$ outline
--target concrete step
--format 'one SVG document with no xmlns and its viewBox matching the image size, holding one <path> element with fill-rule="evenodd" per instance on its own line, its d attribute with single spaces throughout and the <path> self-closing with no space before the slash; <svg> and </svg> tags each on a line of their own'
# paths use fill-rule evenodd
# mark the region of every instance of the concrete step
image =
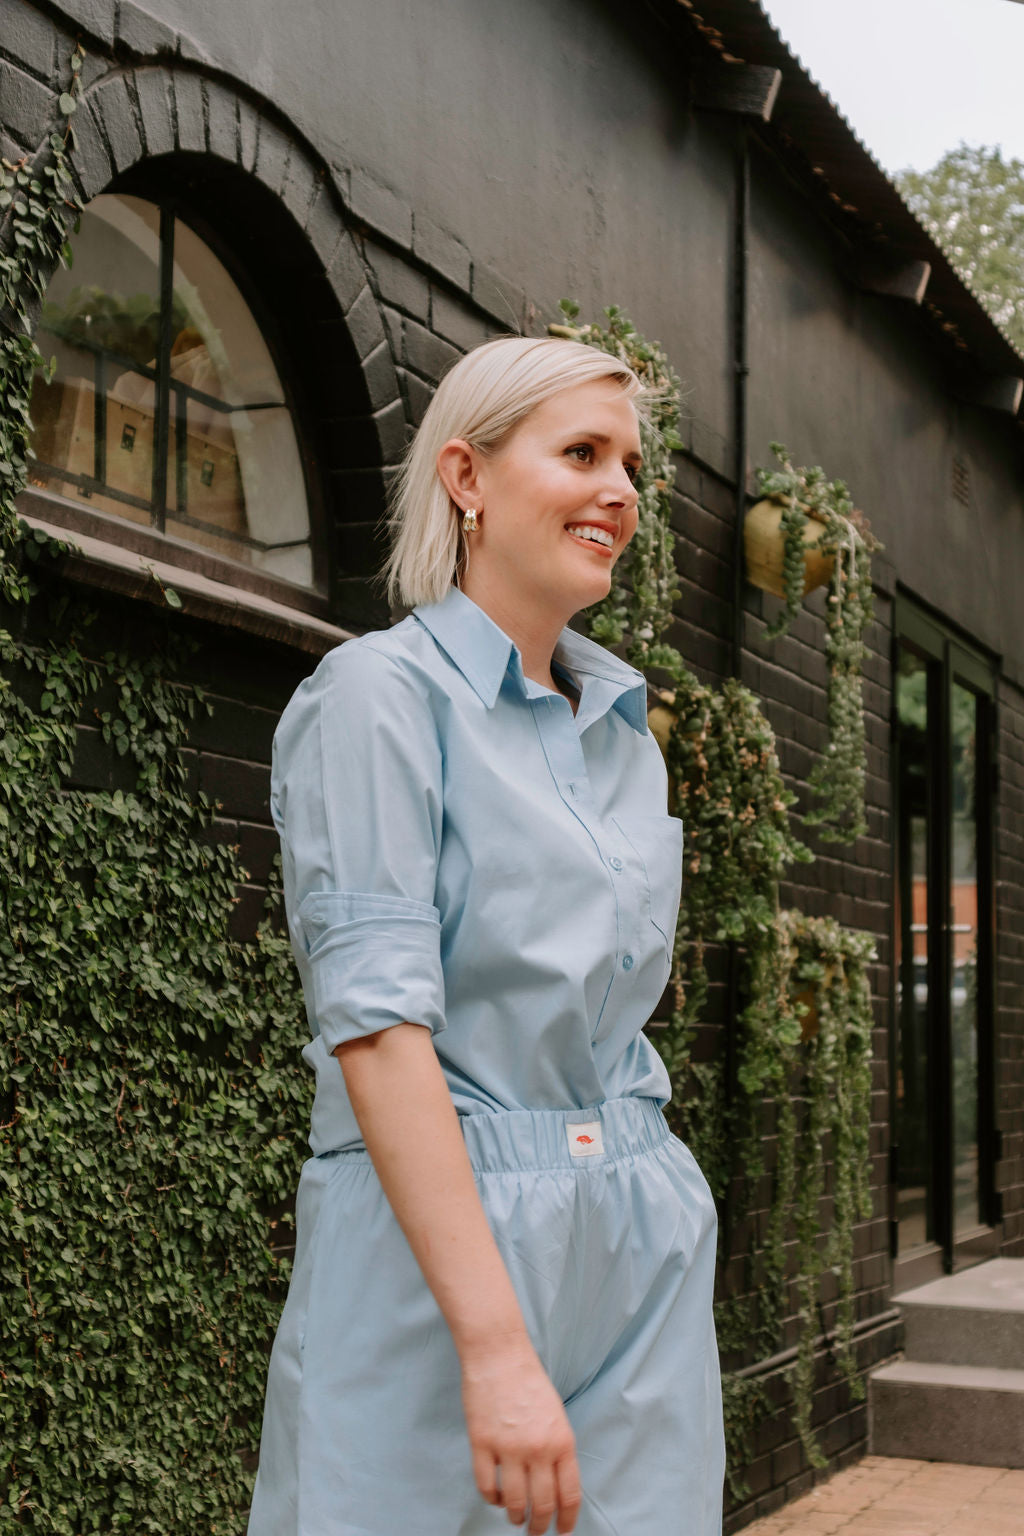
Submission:
<svg viewBox="0 0 1024 1536">
<path fill-rule="evenodd" d="M 907 1360 L 883 1367 L 873 1373 L 868 1384 L 869 1449 L 871 1454 L 1024 1469 L 1024 1370 L 913 1361 Z"/>
<path fill-rule="evenodd" d="M 911 1361 L 1024 1370 L 1024 1259 L 998 1258 L 896 1295 L 893 1299 L 904 1313 L 906 1329 L 906 1357 Z"/>
</svg>

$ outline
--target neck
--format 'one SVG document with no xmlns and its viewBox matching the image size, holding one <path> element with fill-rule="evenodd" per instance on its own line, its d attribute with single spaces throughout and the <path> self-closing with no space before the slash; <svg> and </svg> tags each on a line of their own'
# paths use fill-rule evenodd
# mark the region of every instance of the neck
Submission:
<svg viewBox="0 0 1024 1536">
<path fill-rule="evenodd" d="M 525 676 L 542 685 L 558 690 L 559 686 L 552 674 L 551 664 L 555 646 L 572 613 L 553 612 L 549 606 L 539 601 L 530 601 L 519 594 L 513 597 L 479 578 L 472 580 L 468 572 L 461 589 L 516 645 L 520 653 Z"/>
</svg>

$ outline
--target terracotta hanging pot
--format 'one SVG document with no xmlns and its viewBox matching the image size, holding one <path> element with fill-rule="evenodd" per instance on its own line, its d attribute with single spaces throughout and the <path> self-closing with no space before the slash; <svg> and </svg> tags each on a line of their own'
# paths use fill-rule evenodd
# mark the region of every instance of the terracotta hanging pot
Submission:
<svg viewBox="0 0 1024 1536">
<path fill-rule="evenodd" d="M 785 596 L 784 574 L 785 562 L 784 538 L 781 526 L 784 502 L 768 497 L 758 502 L 747 511 L 744 526 L 744 537 L 747 577 L 753 585 L 781 597 Z M 820 553 L 817 547 L 825 531 L 825 525 L 810 511 L 803 535 L 806 548 L 804 563 L 805 574 L 804 595 L 829 581 L 834 568 L 834 556 Z"/>
<path fill-rule="evenodd" d="M 794 1001 L 805 1005 L 807 1010 L 801 1017 L 801 1038 L 805 1043 L 818 1035 L 820 1028 L 820 1019 L 816 999 L 817 988 L 807 987 L 794 994 Z M 834 963 L 825 966 L 825 973 L 821 986 L 826 989 L 834 980 L 836 969 Z"/>
<path fill-rule="evenodd" d="M 669 738 L 678 725 L 678 717 L 674 708 L 675 700 L 675 691 L 651 689 L 648 696 L 649 700 L 647 716 L 649 730 L 656 740 L 667 763 L 668 759 Z M 668 790 L 668 810 L 671 815 L 676 815 L 676 785 L 670 774 Z M 701 739 L 700 732 L 684 732 L 684 740 L 697 741 Z"/>
<path fill-rule="evenodd" d="M 657 689 L 657 694 L 663 702 L 654 703 L 649 706 L 647 716 L 649 728 L 667 761 L 669 737 L 677 722 L 676 714 L 670 706 L 674 701 L 674 693 Z M 676 800 L 675 783 L 670 775 L 668 790 L 668 814 L 676 814 Z"/>
</svg>

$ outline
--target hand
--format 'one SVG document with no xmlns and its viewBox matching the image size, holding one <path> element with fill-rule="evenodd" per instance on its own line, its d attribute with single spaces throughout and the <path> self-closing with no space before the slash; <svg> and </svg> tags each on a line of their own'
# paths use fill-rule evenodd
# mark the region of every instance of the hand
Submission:
<svg viewBox="0 0 1024 1536">
<path fill-rule="evenodd" d="M 528 1536 L 545 1536 L 555 1515 L 559 1536 L 573 1532 L 581 1503 L 581 1488 L 573 1433 L 561 1400 L 525 1335 L 462 1356 L 463 1400 L 477 1486 L 487 1503 L 505 1507 L 511 1525 L 523 1526 L 529 1512 Z"/>
</svg>

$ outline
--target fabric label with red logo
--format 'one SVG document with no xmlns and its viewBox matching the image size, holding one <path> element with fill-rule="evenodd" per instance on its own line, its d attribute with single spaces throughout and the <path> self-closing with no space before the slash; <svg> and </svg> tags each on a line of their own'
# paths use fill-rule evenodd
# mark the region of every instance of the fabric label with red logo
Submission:
<svg viewBox="0 0 1024 1536">
<path fill-rule="evenodd" d="M 602 1154 L 604 1150 L 600 1122 L 589 1122 L 587 1123 L 566 1124 L 566 1131 L 570 1154 L 574 1157 L 586 1157 Z"/>
</svg>

